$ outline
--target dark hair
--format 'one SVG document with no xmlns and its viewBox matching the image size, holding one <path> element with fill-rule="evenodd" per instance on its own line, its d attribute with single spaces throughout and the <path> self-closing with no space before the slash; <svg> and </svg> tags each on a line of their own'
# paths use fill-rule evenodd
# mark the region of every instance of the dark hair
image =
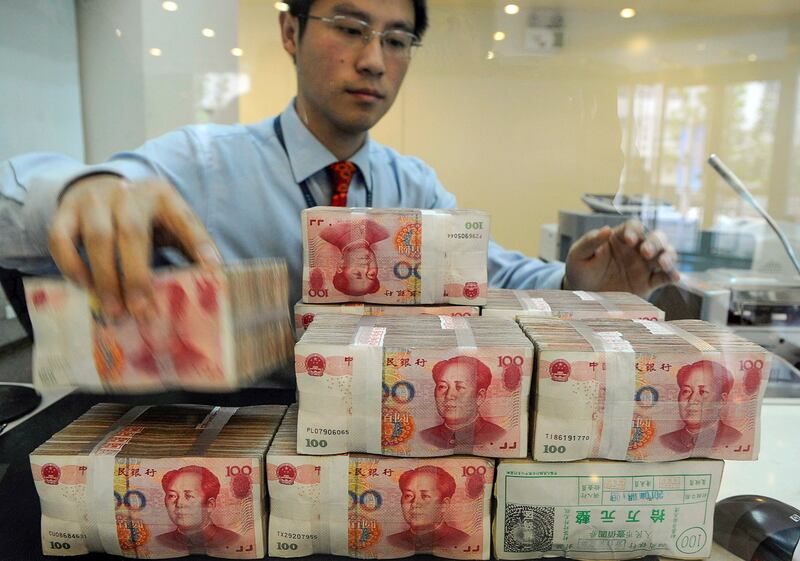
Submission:
<svg viewBox="0 0 800 561">
<path fill-rule="evenodd" d="M 204 497 L 202 502 L 207 503 L 209 499 L 216 498 L 220 491 L 220 483 L 218 478 L 211 471 L 204 467 L 195 465 L 190 465 L 178 469 L 169 471 L 162 478 L 161 483 L 165 492 L 167 492 L 174 479 L 182 474 L 188 473 L 201 475 L 201 488 Z"/>
<path fill-rule="evenodd" d="M 492 375 L 490 368 L 477 358 L 466 356 L 456 356 L 446 360 L 441 361 L 435 364 L 432 370 L 432 374 L 434 381 L 438 384 L 445 372 L 450 366 L 463 365 L 467 366 L 475 374 L 476 386 L 476 393 L 482 389 L 486 390 L 491 383 Z"/>
<path fill-rule="evenodd" d="M 437 466 L 430 465 L 426 465 L 404 472 L 399 479 L 399 486 L 401 490 L 405 490 L 409 486 L 410 480 L 419 475 L 427 474 L 434 476 L 437 489 L 442 500 L 452 497 L 456 490 L 456 482 L 452 475 L 442 468 Z"/>
<path fill-rule="evenodd" d="M 305 18 L 309 13 L 314 0 L 285 0 L 289 7 L 289 11 L 292 16 L 300 18 L 299 30 L 300 38 L 303 35 L 306 22 Z M 413 4 L 415 17 L 414 29 L 413 33 L 421 39 L 428 27 L 428 17 L 427 13 L 426 0 L 411 0 Z"/>
<path fill-rule="evenodd" d="M 716 362 L 708 360 L 701 360 L 688 365 L 683 366 L 678 372 L 676 378 L 679 386 L 684 385 L 688 376 L 692 371 L 697 369 L 704 370 L 710 370 L 714 381 L 721 390 L 721 393 L 728 394 L 731 390 L 734 382 L 734 378 L 728 369 L 724 366 Z"/>
</svg>

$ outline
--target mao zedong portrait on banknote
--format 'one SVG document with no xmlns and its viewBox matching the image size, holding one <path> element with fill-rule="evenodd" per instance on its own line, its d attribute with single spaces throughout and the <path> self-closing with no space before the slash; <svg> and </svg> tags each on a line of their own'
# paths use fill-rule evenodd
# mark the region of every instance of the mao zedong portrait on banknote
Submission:
<svg viewBox="0 0 800 561">
<path fill-rule="evenodd" d="M 165 504 L 169 518 L 176 526 L 176 530 L 158 535 L 156 539 L 160 544 L 179 551 L 200 552 L 236 543 L 242 537 L 237 533 L 215 525 L 212 520 L 212 516 L 220 490 L 220 480 L 209 470 L 201 466 L 191 465 L 167 472 L 163 477 L 161 482 L 165 495 Z"/>
<path fill-rule="evenodd" d="M 338 248 L 341 252 L 341 257 L 332 280 L 333 286 L 342 293 L 352 296 L 361 296 L 375 293 L 380 289 L 377 261 L 372 245 L 389 237 L 389 230 L 371 219 L 367 219 L 356 223 L 344 222 L 337 224 L 333 224 L 322 230 L 319 235 L 322 239 Z"/>
<path fill-rule="evenodd" d="M 679 413 L 684 426 L 679 429 L 661 436 L 661 441 L 664 446 L 677 452 L 686 452 L 694 448 L 699 439 L 713 441 L 713 447 L 723 446 L 735 443 L 742 435 L 739 431 L 723 422 L 720 417 L 734 383 L 734 378 L 725 366 L 710 360 L 702 360 L 682 367 L 677 374 L 677 383 L 679 387 L 678 400 Z"/>
<path fill-rule="evenodd" d="M 441 448 L 453 448 L 456 444 L 469 443 L 480 445 L 498 441 L 506 432 L 503 428 L 483 418 L 478 410 L 486 398 L 487 391 L 492 380 L 492 374 L 490 368 L 477 358 L 465 356 L 458 356 L 438 362 L 431 370 L 435 383 L 434 395 L 437 411 L 443 422 L 422 432 L 420 436 L 428 443 Z"/>
<path fill-rule="evenodd" d="M 444 548 L 456 546 L 464 542 L 469 538 L 468 534 L 450 525 L 445 521 L 456 486 L 455 478 L 444 469 L 437 466 L 427 465 L 403 472 L 398 480 L 401 493 L 401 505 L 403 516 L 409 528 L 405 531 L 389 535 L 388 540 L 393 546 L 420 552 L 430 551 L 434 548 Z"/>
</svg>

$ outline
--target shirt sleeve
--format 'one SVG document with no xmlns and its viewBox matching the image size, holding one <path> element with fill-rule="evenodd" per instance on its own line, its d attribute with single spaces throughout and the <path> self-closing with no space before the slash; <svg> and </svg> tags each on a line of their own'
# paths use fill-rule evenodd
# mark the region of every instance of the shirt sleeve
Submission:
<svg viewBox="0 0 800 561">
<path fill-rule="evenodd" d="M 560 289 L 565 271 L 565 266 L 561 263 L 546 263 L 538 259 L 528 257 L 519 252 L 506 250 L 490 238 L 488 249 L 488 275 L 489 285 L 494 288 L 529 289 Z M 425 179 L 428 184 L 431 195 L 429 208 L 456 208 L 456 197 L 447 191 L 438 180 L 434 171 L 428 167 Z"/>
<path fill-rule="evenodd" d="M 33 274 L 56 272 L 48 249 L 48 230 L 60 196 L 66 186 L 85 176 L 100 173 L 112 173 L 133 181 L 159 177 L 172 183 L 195 211 L 206 211 L 201 193 L 206 191 L 197 188 L 203 174 L 204 151 L 198 133 L 187 127 L 150 141 L 135 151 L 117 153 L 103 164 L 89 165 L 60 154 L 39 152 L 21 155 L 0 163 L 0 267 L 14 269 Z"/>
</svg>

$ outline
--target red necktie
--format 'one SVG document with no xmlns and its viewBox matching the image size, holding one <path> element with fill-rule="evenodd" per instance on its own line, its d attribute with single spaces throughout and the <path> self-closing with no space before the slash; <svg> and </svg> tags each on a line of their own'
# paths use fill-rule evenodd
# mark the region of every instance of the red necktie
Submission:
<svg viewBox="0 0 800 561">
<path fill-rule="evenodd" d="M 333 187 L 333 193 L 331 202 L 331 206 L 347 207 L 347 192 L 357 166 L 350 161 L 341 161 L 330 165 L 327 167 Z"/>
</svg>

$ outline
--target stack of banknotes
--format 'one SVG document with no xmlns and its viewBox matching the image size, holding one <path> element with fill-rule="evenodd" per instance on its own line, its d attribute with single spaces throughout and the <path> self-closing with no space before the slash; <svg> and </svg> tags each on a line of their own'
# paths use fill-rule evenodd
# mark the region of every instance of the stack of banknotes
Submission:
<svg viewBox="0 0 800 561">
<path fill-rule="evenodd" d="M 120 392 L 148 392 L 176 388 L 199 390 L 233 389 L 247 385 L 260 375 L 290 364 L 294 339 L 288 308 L 288 275 L 284 260 L 255 260 L 213 270 L 194 267 L 158 272 L 152 277 L 157 308 L 155 318 L 147 323 L 138 323 L 131 315 L 114 320 L 104 315 L 96 296 L 67 281 L 52 279 L 26 279 L 25 290 L 36 342 L 33 359 L 34 383 L 40 388 L 74 386 L 93 391 Z"/>
<path fill-rule="evenodd" d="M 698 320 L 659 322 L 643 320 L 592 320 L 520 319 L 521 326 L 536 346 L 535 414 L 532 450 L 534 459 L 546 461 L 568 461 L 586 458 L 603 458 L 636 461 L 665 461 L 696 457 L 744 460 L 758 459 L 761 406 L 770 371 L 770 353 L 758 345 L 734 334 L 726 328 Z"/>
<path fill-rule="evenodd" d="M 360 316 L 420 315 L 441 315 L 457 317 L 480 316 L 480 308 L 476 306 L 442 305 L 438 306 L 433 305 L 421 306 L 380 305 L 357 303 L 327 304 L 307 304 L 300 301 L 295 304 L 294 310 L 295 318 L 295 330 L 297 338 L 301 337 L 313 320 L 316 314 L 322 313 L 335 314 L 346 314 Z"/>
<path fill-rule="evenodd" d="M 585 461 L 569 463 L 544 463 L 527 460 L 503 460 L 498 463 L 495 491 L 497 506 L 493 534 L 495 558 L 515 560 L 560 556 L 581 559 L 630 559 L 653 555 L 684 559 L 708 558 L 711 552 L 713 513 L 723 470 L 723 462 L 719 460 L 690 460 L 647 464 L 604 461 Z"/>
<path fill-rule="evenodd" d="M 120 404 L 98 404 L 30 454 L 31 467 L 42 510 L 42 546 L 45 555 L 77 555 L 94 551 L 139 558 L 172 558 L 197 553 L 226 558 L 263 558 L 266 552 L 265 454 L 287 407 L 270 405 L 236 408 L 201 406 L 133 406 Z"/>
<path fill-rule="evenodd" d="M 525 457 L 527 453 L 528 408 L 533 355 L 533 346 L 514 321 L 494 318 L 433 316 L 380 316 L 364 317 L 320 314 L 295 346 L 295 366 L 300 410 L 297 448 L 300 453 L 317 454 L 364 452 L 395 456 L 420 457 L 465 454 L 493 457 Z"/>
<path fill-rule="evenodd" d="M 554 290 L 519 290 L 490 288 L 488 292 L 488 300 L 482 311 L 482 315 L 512 319 L 520 317 L 534 317 L 568 319 L 601 319 L 605 318 L 640 319 L 659 321 L 664 319 L 664 312 L 650 303 L 636 295 L 625 292 L 597 292 Z"/>
<path fill-rule="evenodd" d="M 348 454 L 312 456 L 300 454 L 296 445 L 299 440 L 296 410 L 290 408 L 267 455 L 267 475 L 270 500 L 269 535 L 269 555 L 275 557 L 297 557 L 315 554 L 330 554 L 369 559 L 384 559 L 406 557 L 420 553 L 455 559 L 488 559 L 490 554 L 491 496 L 495 462 L 491 459 L 461 456 L 433 458 L 396 458 L 368 455 Z"/>
<path fill-rule="evenodd" d="M 486 303 L 489 226 L 489 215 L 479 211 L 444 209 L 439 210 L 314 207 L 302 211 L 304 258 L 302 300 L 307 303 L 366 302 L 384 304 L 453 304 L 480 305 Z"/>
</svg>

